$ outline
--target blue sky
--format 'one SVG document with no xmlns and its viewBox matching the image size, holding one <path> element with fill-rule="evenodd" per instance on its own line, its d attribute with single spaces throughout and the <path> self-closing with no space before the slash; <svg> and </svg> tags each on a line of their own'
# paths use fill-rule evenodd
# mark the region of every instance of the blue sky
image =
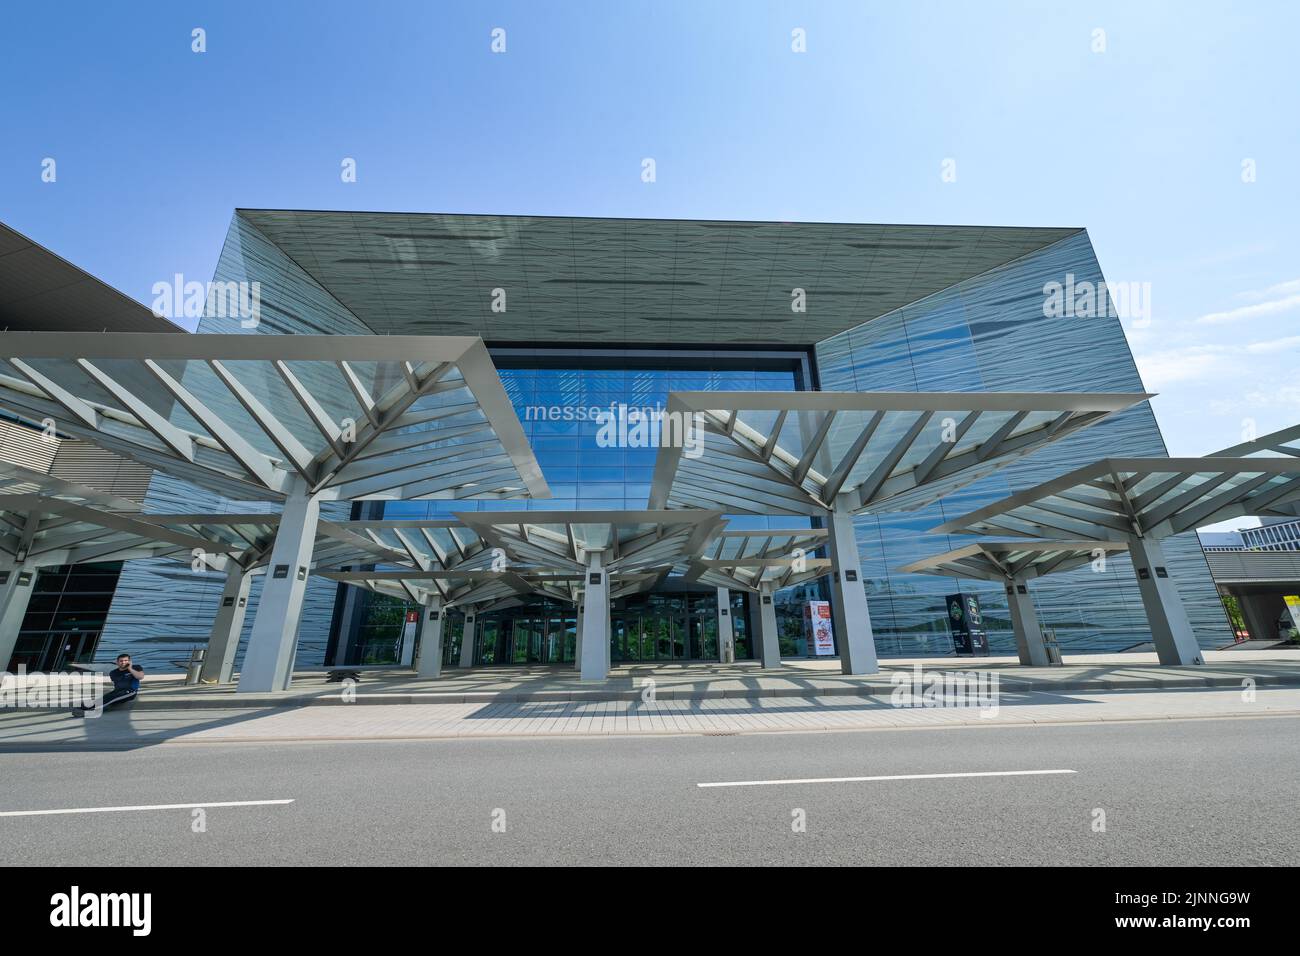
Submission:
<svg viewBox="0 0 1300 956">
<path fill-rule="evenodd" d="M 1172 454 L 1201 454 L 1238 441 L 1250 423 L 1261 433 L 1300 421 L 1300 188 L 1294 40 L 1300 19 L 1295 3 L 726 2 L 706 0 L 492 3 L 303 3 L 263 0 L 253 3 L 41 3 L 9 8 L 0 46 L 0 219 L 145 303 L 153 283 L 177 273 L 208 279 L 234 206 L 622 216 L 1087 226 L 1109 281 L 1151 283 L 1152 321 L 1127 331 Z M 657 182 L 642 183 L 639 163 L 647 155 L 657 162 Z M 358 160 L 358 182 L 339 179 L 344 156 Z M 491 53 L 491 30 L 506 30 L 506 53 Z M 206 29 L 207 53 L 190 50 L 194 27 Z M 57 182 L 40 181 L 44 158 L 57 161 Z M 790 50 L 794 28 L 806 30 L 807 53 Z M 956 181 L 941 179 L 943 160 L 955 159 Z M 1246 160 L 1254 162 L 1255 181 L 1242 181 Z"/>
</svg>

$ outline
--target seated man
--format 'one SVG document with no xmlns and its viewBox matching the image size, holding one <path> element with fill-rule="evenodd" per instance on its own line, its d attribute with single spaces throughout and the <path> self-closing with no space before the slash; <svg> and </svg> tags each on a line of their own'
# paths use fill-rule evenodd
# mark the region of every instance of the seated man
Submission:
<svg viewBox="0 0 1300 956">
<path fill-rule="evenodd" d="M 114 669 L 107 673 L 114 686 L 104 694 L 99 705 L 101 710 L 113 705 L 133 699 L 137 696 L 144 672 L 141 666 L 132 664 L 130 655 L 124 653 L 117 656 Z M 84 706 L 74 709 L 74 716 L 83 716 L 95 708 Z"/>
</svg>

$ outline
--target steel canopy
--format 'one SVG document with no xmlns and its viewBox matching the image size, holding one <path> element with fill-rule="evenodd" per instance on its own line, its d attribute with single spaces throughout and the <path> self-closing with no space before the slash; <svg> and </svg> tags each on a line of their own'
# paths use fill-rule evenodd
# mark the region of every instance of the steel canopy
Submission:
<svg viewBox="0 0 1300 956">
<path fill-rule="evenodd" d="M 678 392 L 670 394 L 666 414 L 691 419 L 703 427 L 702 446 L 687 453 L 687 441 L 660 448 L 649 500 L 651 508 L 715 508 L 727 514 L 797 514 L 818 516 L 846 505 L 850 512 L 915 509 L 1002 467 L 1014 460 L 1152 396 L 1138 393 Z"/>
<path fill-rule="evenodd" d="M 350 500 L 380 499 L 549 497 L 549 490 L 482 340 L 471 337 L 304 335 L 155 335 L 136 333 L 72 334 L 0 333 L 0 407 L 38 422 L 51 421 L 60 429 L 233 500 L 282 500 L 293 486 L 323 497 Z"/>
<path fill-rule="evenodd" d="M 1287 508 L 1300 500 L 1300 459 L 1294 458 L 1126 458 L 1104 459 L 935 527 L 931 532 L 1099 540 L 1159 539 L 1233 517 L 1288 515 Z"/>
</svg>

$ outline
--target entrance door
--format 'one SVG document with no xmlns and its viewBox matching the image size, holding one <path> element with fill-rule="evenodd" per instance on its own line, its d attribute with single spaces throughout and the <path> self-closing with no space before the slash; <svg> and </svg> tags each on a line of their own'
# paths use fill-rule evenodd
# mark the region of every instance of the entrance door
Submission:
<svg viewBox="0 0 1300 956">
<path fill-rule="evenodd" d="M 687 659 L 689 655 L 689 617 L 683 613 L 675 613 L 670 619 L 672 630 L 672 660 L 679 661 Z"/>
<path fill-rule="evenodd" d="M 99 636 L 99 632 L 69 632 L 52 635 L 46 647 L 47 660 L 43 662 L 42 670 L 51 671 L 58 671 L 73 663 L 89 663 Z"/>
<path fill-rule="evenodd" d="M 536 664 L 542 661 L 544 635 L 543 631 L 547 623 L 545 618 L 515 618 L 514 623 L 514 641 L 512 663 L 519 665 Z"/>
<path fill-rule="evenodd" d="M 692 611 L 689 618 L 690 636 L 690 658 L 700 660 L 713 660 L 718 656 L 716 611 L 703 608 Z"/>
</svg>

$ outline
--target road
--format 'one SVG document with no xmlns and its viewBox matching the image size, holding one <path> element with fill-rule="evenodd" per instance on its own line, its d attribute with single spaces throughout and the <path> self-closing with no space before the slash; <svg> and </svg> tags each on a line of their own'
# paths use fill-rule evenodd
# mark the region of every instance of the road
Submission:
<svg viewBox="0 0 1300 956">
<path fill-rule="evenodd" d="M 1295 781 L 1300 779 L 1300 717 L 795 734 L 240 744 L 174 744 L 117 751 L 0 753 L 0 863 L 5 865 L 586 864 L 996 865 L 1001 864 L 1300 864 L 1300 829 L 1294 826 Z M 14 812 L 277 800 L 285 803 L 205 809 L 205 832 L 196 832 L 189 808 L 14 816 Z M 910 779 L 704 787 L 698 784 L 900 775 Z M 922 776 L 1064 769 L 1074 773 L 1003 776 Z M 796 833 L 794 811 L 803 811 L 807 829 Z M 1095 830 L 1097 809 L 1105 812 L 1105 832 Z"/>
</svg>

